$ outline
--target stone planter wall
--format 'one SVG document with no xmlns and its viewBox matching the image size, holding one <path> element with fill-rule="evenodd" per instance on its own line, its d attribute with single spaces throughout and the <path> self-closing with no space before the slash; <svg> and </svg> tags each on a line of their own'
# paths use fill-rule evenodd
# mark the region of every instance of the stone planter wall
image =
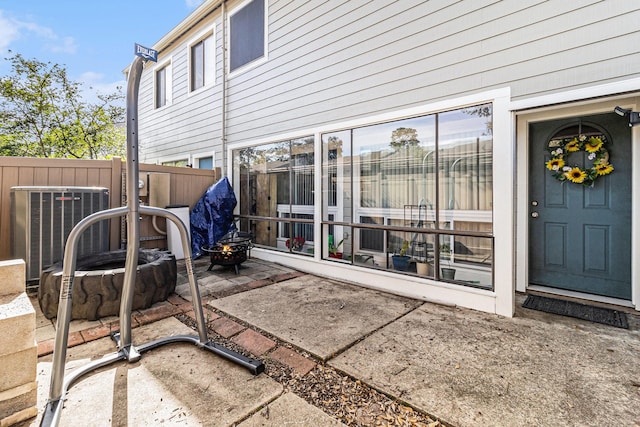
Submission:
<svg viewBox="0 0 640 427">
<path fill-rule="evenodd" d="M 35 311 L 25 291 L 25 263 L 21 260 L 0 261 L 0 331 L 4 331 L 0 336 L 0 385 L 0 426 L 9 426 L 37 416 L 37 384 L 36 379 L 37 357 L 37 345 L 35 337 L 36 322 L 35 317 Z"/>
</svg>

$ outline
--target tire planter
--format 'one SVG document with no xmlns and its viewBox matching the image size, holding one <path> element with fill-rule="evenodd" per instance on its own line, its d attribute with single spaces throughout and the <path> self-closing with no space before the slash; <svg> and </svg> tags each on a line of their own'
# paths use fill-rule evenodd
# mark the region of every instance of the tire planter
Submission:
<svg viewBox="0 0 640 427">
<path fill-rule="evenodd" d="M 119 315 L 121 295 L 124 283 L 124 267 L 126 259 L 126 249 L 81 257 L 77 259 L 72 294 L 71 320 L 78 319 L 96 320 L 102 317 Z M 143 249 L 139 251 L 138 264 L 132 306 L 132 310 L 148 308 L 155 303 L 166 300 L 175 289 L 177 278 L 177 269 L 175 256 L 169 252 Z M 38 294 L 39 305 L 45 317 L 49 319 L 57 317 L 63 265 L 61 261 L 41 272 Z"/>
</svg>

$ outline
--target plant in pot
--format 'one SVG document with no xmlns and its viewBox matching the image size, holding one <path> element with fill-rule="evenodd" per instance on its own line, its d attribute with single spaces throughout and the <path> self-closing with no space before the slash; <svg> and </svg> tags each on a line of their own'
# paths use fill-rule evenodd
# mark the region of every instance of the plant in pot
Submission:
<svg viewBox="0 0 640 427">
<path fill-rule="evenodd" d="M 411 257 L 406 255 L 409 246 L 409 242 L 405 240 L 402 244 L 400 251 L 399 249 L 399 254 L 392 255 L 393 266 L 395 270 L 402 271 L 407 271 L 409 267 L 409 262 L 411 259 Z"/>
<path fill-rule="evenodd" d="M 344 239 L 342 239 L 336 244 L 332 244 L 334 243 L 330 242 L 329 249 L 329 257 L 338 259 L 342 259 L 343 254 L 339 250 L 340 247 L 344 241 Z"/>
<path fill-rule="evenodd" d="M 305 241 L 304 237 L 298 236 L 291 239 L 287 239 L 286 242 L 286 247 L 289 248 L 294 251 L 301 251 L 305 243 Z"/>
<path fill-rule="evenodd" d="M 426 256 L 424 257 L 420 257 L 415 259 L 416 269 L 416 271 L 418 275 L 427 276 L 432 276 L 433 274 L 432 269 L 432 265 L 429 261 Z"/>
<path fill-rule="evenodd" d="M 446 267 L 442 266 L 440 267 L 442 277 L 443 279 L 454 280 L 456 271 L 456 269 L 451 267 L 451 250 L 449 244 L 442 244 L 440 247 L 440 252 L 441 266 L 443 260 L 446 264 Z"/>
</svg>

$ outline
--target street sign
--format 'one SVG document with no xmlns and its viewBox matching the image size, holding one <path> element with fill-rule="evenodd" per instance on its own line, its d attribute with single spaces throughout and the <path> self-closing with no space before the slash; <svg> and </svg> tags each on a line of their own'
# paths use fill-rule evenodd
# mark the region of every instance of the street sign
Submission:
<svg viewBox="0 0 640 427">
<path fill-rule="evenodd" d="M 157 59 L 158 51 L 150 48 L 145 47 L 137 43 L 135 43 L 135 47 L 134 52 L 136 56 L 139 56 L 146 60 L 150 60 L 157 63 Z"/>
</svg>

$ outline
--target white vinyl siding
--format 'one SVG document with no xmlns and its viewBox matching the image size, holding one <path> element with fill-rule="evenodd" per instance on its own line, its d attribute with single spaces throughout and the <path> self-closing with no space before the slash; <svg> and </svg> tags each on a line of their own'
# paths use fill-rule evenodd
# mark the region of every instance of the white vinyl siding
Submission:
<svg viewBox="0 0 640 427">
<path fill-rule="evenodd" d="M 159 61 L 163 62 L 166 57 L 171 57 L 173 80 L 172 108 L 154 109 L 154 73 L 144 70 L 141 80 L 139 94 L 139 132 L 140 162 L 154 163 L 186 153 L 221 152 L 221 86 L 219 82 L 205 83 L 205 86 L 195 91 L 190 91 L 190 46 L 199 40 L 205 34 L 212 33 L 213 59 L 213 75 L 220 73 L 222 61 L 220 32 L 213 29 L 221 21 L 209 20 L 195 27 L 192 36 L 181 39 L 166 50 L 159 53 Z M 216 167 L 221 167 L 221 156 L 216 156 Z"/>
<path fill-rule="evenodd" d="M 633 76 L 640 72 L 637 43 L 631 41 L 639 39 L 640 5 L 635 2 L 616 0 L 604 2 L 582 0 L 577 2 L 509 1 L 450 2 L 434 0 L 393 3 L 363 2 L 316 2 L 296 3 L 272 2 L 269 11 L 269 61 L 233 79 L 229 91 L 228 132 L 230 141 L 239 141 L 308 128 L 317 124 L 334 122 L 386 112 L 491 89 L 510 87 L 514 99 L 567 90 Z"/>
<path fill-rule="evenodd" d="M 509 88 L 512 100 L 516 101 L 633 78 L 640 75 L 640 3 L 626 0 L 577 0 L 573 2 L 532 0 L 486 0 L 455 2 L 444 0 L 408 0 L 394 3 L 350 1 L 340 2 L 265 0 L 267 61 L 256 60 L 227 77 L 225 139 L 230 144 L 297 132 L 310 128 L 383 114 L 496 89 Z M 159 56 L 173 55 L 173 106 L 152 111 L 140 108 L 140 132 L 142 161 L 176 154 L 189 145 L 195 151 L 222 150 L 221 78 L 212 86 L 189 95 L 188 43 L 213 25 L 222 25 L 221 8 L 217 8 L 202 22 L 174 41 Z M 215 31 L 217 76 L 222 76 L 222 31 Z M 153 93 L 146 70 L 141 83 L 141 100 Z M 228 11 L 230 16 L 248 2 L 230 1 Z M 226 156 L 216 155 L 217 167 Z"/>
</svg>

